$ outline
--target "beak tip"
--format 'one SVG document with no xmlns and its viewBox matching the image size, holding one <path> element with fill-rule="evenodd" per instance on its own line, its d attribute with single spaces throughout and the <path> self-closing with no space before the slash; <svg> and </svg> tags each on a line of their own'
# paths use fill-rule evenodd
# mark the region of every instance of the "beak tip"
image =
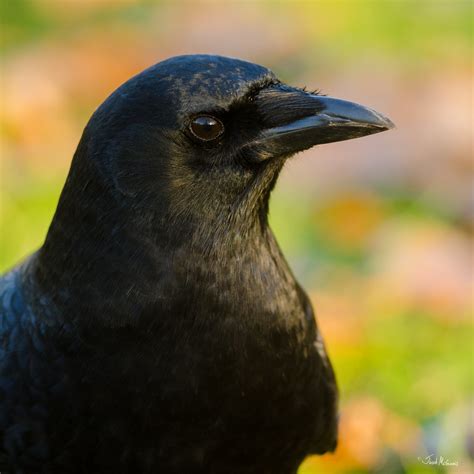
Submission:
<svg viewBox="0 0 474 474">
<path fill-rule="evenodd" d="M 396 128 L 396 126 L 394 122 L 387 117 L 377 112 L 373 111 L 372 111 L 377 119 L 377 125 L 384 131 L 390 130 Z"/>
<path fill-rule="evenodd" d="M 384 115 L 370 108 L 365 108 L 362 106 L 357 106 L 360 107 L 361 113 L 360 122 L 377 128 L 381 131 L 385 131 L 390 130 L 396 128 L 394 122 Z"/>
<path fill-rule="evenodd" d="M 344 126 L 344 120 L 347 125 L 350 121 L 356 127 L 358 126 L 367 130 L 368 134 L 386 131 L 395 128 L 395 124 L 387 117 L 373 109 L 368 107 L 344 100 L 327 97 L 318 97 L 319 101 L 324 107 L 323 112 L 332 118 L 333 122 L 339 122 L 339 126 Z"/>
</svg>

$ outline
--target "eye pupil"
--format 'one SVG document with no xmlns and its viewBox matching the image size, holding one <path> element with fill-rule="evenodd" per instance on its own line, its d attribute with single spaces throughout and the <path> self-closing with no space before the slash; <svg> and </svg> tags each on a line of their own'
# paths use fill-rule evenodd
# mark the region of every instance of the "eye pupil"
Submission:
<svg viewBox="0 0 474 474">
<path fill-rule="evenodd" d="M 213 140 L 219 136 L 223 133 L 224 127 L 222 123 L 217 119 L 213 117 L 209 116 L 198 116 L 192 120 L 190 127 L 193 134 L 198 138 L 202 140 L 207 141 Z"/>
</svg>

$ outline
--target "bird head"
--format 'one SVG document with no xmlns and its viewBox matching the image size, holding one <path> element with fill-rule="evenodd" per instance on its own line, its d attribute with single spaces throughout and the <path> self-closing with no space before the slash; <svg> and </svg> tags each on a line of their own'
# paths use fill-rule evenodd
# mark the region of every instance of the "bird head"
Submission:
<svg viewBox="0 0 474 474">
<path fill-rule="evenodd" d="M 367 107 L 289 86 L 278 80 L 273 73 L 264 67 L 240 60 L 212 55 L 187 55 L 169 59 L 153 66 L 129 80 L 114 92 L 97 110 L 86 127 L 87 157 L 93 161 L 107 185 L 134 211 L 146 209 L 157 216 L 191 224 L 205 223 L 207 227 L 220 228 L 223 223 L 237 223 L 241 228 L 267 212 L 268 198 L 286 158 L 315 145 L 360 137 L 390 129 L 394 126 L 390 120 Z"/>
<path fill-rule="evenodd" d="M 250 281 L 265 293 L 255 268 L 260 265 L 265 275 L 268 262 L 276 257 L 265 255 L 272 237 L 267 224 L 268 201 L 271 191 L 286 160 L 296 153 L 316 145 L 369 135 L 392 128 L 393 124 L 379 113 L 363 106 L 313 93 L 282 83 L 266 68 L 240 60 L 210 55 L 190 55 L 172 58 L 152 66 L 123 84 L 96 110 L 85 129 L 79 144 L 51 226 L 39 256 L 37 279 L 47 289 L 56 284 L 55 295 L 70 307 L 64 287 L 76 290 L 76 300 L 97 306 L 89 312 L 115 325 L 128 320 L 151 301 L 172 301 L 173 290 L 182 288 L 175 281 L 186 282 L 190 274 L 209 276 L 211 266 L 218 261 L 231 273 L 229 260 L 233 262 L 235 274 L 245 273 L 239 268 L 242 255 L 252 263 Z"/>
</svg>

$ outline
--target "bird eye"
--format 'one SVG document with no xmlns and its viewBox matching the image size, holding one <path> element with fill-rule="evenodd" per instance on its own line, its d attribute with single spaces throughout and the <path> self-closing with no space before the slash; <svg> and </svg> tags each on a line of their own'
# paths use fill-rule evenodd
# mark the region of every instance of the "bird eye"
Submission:
<svg viewBox="0 0 474 474">
<path fill-rule="evenodd" d="M 195 136 L 201 140 L 206 141 L 210 141 L 215 139 L 221 135 L 224 131 L 224 127 L 222 123 L 217 119 L 211 116 L 198 116 L 193 119 L 190 125 L 190 130 Z"/>
</svg>

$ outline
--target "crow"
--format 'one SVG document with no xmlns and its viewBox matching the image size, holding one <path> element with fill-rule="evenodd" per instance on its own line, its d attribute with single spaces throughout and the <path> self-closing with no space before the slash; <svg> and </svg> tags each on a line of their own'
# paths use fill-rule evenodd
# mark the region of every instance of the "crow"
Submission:
<svg viewBox="0 0 474 474">
<path fill-rule="evenodd" d="M 391 129 L 391 120 L 366 107 L 287 85 L 264 67 L 240 60 L 212 55 L 184 55 L 160 62 L 124 83 L 94 112 L 82 135 L 43 246 L 0 279 L 0 471 L 18 474 L 36 473 L 294 474 L 305 456 L 334 450 L 337 442 L 338 392 L 334 374 L 307 295 L 296 281 L 267 223 L 270 193 L 287 158 L 314 145 L 360 137 Z"/>
</svg>

